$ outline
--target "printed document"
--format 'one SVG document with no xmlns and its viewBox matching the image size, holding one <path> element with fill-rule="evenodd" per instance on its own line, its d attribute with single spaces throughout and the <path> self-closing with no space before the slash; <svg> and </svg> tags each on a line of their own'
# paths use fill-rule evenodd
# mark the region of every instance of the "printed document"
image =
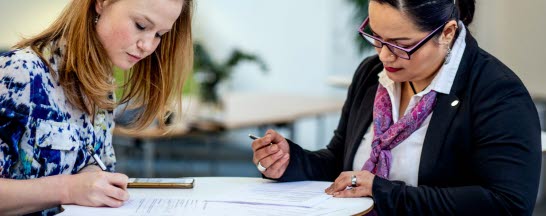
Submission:
<svg viewBox="0 0 546 216">
<path fill-rule="evenodd" d="M 238 203 L 257 204 L 282 205 L 287 206 L 312 207 L 319 203 L 331 198 L 332 196 L 326 194 L 324 190 L 332 184 L 331 182 L 305 181 L 300 181 L 298 182 L 294 182 L 272 183 L 256 185 L 249 187 L 240 187 L 220 195 L 212 200 L 210 201 L 218 201 Z"/>
</svg>

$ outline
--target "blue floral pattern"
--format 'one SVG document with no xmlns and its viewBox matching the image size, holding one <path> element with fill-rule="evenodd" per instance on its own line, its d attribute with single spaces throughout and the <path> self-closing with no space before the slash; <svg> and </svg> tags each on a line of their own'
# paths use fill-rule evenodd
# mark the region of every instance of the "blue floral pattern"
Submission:
<svg viewBox="0 0 546 216">
<path fill-rule="evenodd" d="M 49 60 L 46 65 L 31 48 L 15 50 L 0 55 L 0 178 L 26 179 L 63 174 L 75 174 L 87 165 L 95 163 L 86 150 L 86 145 L 91 145 L 110 171 L 114 171 L 115 159 L 112 143 L 112 130 L 114 126 L 112 111 L 100 110 L 94 115 L 94 126 L 92 123 L 91 116 L 73 106 L 69 103 L 59 82 L 48 66 L 56 72 L 61 61 L 63 50 L 54 43 L 48 49 L 44 50 L 44 59 Z M 40 213 L 46 215 L 52 211 L 45 211 Z"/>
</svg>

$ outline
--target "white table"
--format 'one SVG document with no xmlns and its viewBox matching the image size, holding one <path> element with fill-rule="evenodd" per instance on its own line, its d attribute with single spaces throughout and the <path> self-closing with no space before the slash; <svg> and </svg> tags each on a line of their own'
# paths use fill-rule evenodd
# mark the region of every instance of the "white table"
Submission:
<svg viewBox="0 0 546 216">
<path fill-rule="evenodd" d="M 205 200 L 213 198 L 225 191 L 242 186 L 246 186 L 250 187 L 273 182 L 274 181 L 258 178 L 234 177 L 201 177 L 195 178 L 194 189 L 129 189 L 130 197 L 154 196 L 167 197 L 171 198 L 175 197 L 196 200 Z M 360 198 L 330 198 L 317 205 L 334 209 L 336 210 L 327 214 L 329 215 L 362 215 L 370 211 L 373 207 L 373 199 L 366 197 Z M 69 205 L 62 205 L 65 210 L 59 215 L 90 215 L 96 209 L 92 208 Z M 224 215 L 241 215 L 241 213 L 251 215 L 256 213 L 241 211 L 242 206 L 234 205 L 223 210 Z M 191 215 L 208 215 L 204 213 L 198 213 L 192 212 Z M 111 210 L 115 211 L 117 209 L 106 209 L 107 211 Z M 320 188 L 322 191 L 324 188 Z"/>
</svg>

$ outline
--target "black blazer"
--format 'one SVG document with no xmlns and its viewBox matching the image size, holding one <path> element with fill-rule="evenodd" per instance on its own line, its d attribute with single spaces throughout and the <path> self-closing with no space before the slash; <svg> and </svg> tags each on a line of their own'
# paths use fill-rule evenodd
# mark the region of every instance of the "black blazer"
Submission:
<svg viewBox="0 0 546 216">
<path fill-rule="evenodd" d="M 453 85 L 449 95 L 439 93 L 423 145 L 418 178 L 419 187 L 407 186 L 404 182 L 386 180 L 378 177 L 374 179 L 372 190 L 375 210 L 381 215 L 531 215 L 533 210 L 538 188 L 541 160 L 540 128 L 537 111 L 528 92 L 520 80 L 511 70 L 485 51 L 479 48 L 474 38 L 468 33 L 466 39 L 466 47 Z M 377 55 L 364 60 L 356 71 L 346 99 L 338 126 L 327 148 L 313 152 L 305 150 L 290 141 L 290 163 L 280 181 L 313 180 L 333 181 L 343 171 L 350 171 L 358 147 L 365 132 L 372 122 L 373 103 L 378 83 L 377 74 L 384 68 Z M 459 105 L 451 106 L 454 100 L 459 100 Z"/>
</svg>

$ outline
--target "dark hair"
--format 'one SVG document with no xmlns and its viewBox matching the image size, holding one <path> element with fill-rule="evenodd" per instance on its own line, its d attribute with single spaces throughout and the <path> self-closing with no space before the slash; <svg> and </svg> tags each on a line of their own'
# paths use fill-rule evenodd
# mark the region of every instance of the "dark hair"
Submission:
<svg viewBox="0 0 546 216">
<path fill-rule="evenodd" d="M 371 0 L 383 4 L 387 4 L 405 13 L 413 18 L 413 22 L 423 31 L 431 31 L 441 25 L 445 22 L 452 19 L 461 20 L 467 27 L 473 20 L 475 8 L 475 0 L 456 0 L 456 6 L 453 0 Z"/>
</svg>

